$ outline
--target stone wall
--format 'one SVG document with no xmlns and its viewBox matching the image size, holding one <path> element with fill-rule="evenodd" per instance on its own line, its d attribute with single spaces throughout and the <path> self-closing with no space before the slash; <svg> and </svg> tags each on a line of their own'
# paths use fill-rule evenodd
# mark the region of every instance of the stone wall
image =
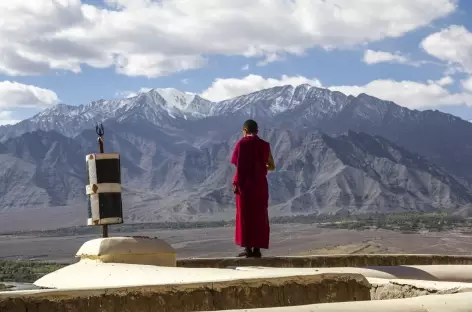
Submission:
<svg viewBox="0 0 472 312">
<path fill-rule="evenodd" d="M 263 279 L 255 279 L 201 284 L 134 287 L 109 289 L 65 290 L 47 290 L 0 293 L 0 311 L 17 312 L 112 312 L 147 312 L 212 311 L 226 309 L 241 309 L 301 305 L 319 303 L 370 300 L 370 285 L 363 276 L 355 274 L 320 274 L 311 276 L 298 276 Z"/>
<path fill-rule="evenodd" d="M 356 255 L 328 255 L 314 256 L 292 257 L 264 257 L 259 259 L 233 258 L 213 258 L 183 259 L 177 260 L 177 266 L 182 267 L 205 268 L 223 268 L 241 266 L 259 266 L 284 268 L 331 267 L 355 267 L 378 266 L 422 265 L 472 264 L 472 256 L 425 255 L 416 255 L 398 254 L 394 255 L 382 254 L 360 254 Z"/>
</svg>

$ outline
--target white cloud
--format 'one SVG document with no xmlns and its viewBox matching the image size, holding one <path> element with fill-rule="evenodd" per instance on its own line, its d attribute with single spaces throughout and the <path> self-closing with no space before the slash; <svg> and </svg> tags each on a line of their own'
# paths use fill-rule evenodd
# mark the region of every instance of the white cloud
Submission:
<svg viewBox="0 0 472 312">
<path fill-rule="evenodd" d="M 436 81 L 437 84 L 441 86 L 446 86 L 450 85 L 454 83 L 454 79 L 453 78 L 449 76 L 446 76 L 440 79 L 441 80 Z M 429 81 L 430 83 L 434 83 L 435 82 Z"/>
<path fill-rule="evenodd" d="M 121 91 L 116 93 L 117 98 L 118 97 L 127 98 L 131 98 L 136 96 L 139 94 L 148 92 L 153 89 L 151 88 L 150 88 L 145 87 L 141 88 L 137 91 Z"/>
<path fill-rule="evenodd" d="M 260 66 L 264 66 L 270 63 L 276 62 L 279 61 L 284 60 L 284 57 L 279 54 L 275 53 L 269 53 L 271 54 L 266 55 L 264 59 L 256 63 L 258 64 L 255 65 Z"/>
<path fill-rule="evenodd" d="M 236 78 L 217 78 L 208 89 L 204 90 L 201 94 L 202 97 L 213 101 L 219 101 L 250 93 L 263 89 L 284 85 L 294 85 L 309 84 L 313 86 L 321 86 L 320 80 L 312 79 L 300 76 L 289 76 L 283 75 L 280 79 L 270 78 L 265 78 L 261 76 L 252 74 L 240 79 Z"/>
<path fill-rule="evenodd" d="M 107 0 L 101 7 L 83 3 L 79 0 L 36 0 L 32 1 L 9 0 L 0 2 L 0 19 L 2 23 L 0 30 L 0 73 L 11 75 L 29 75 L 43 73 L 49 69 L 79 72 L 83 64 L 98 68 L 114 66 L 117 72 L 131 76 L 143 76 L 154 77 L 205 66 L 207 58 L 212 55 L 242 55 L 248 57 L 257 57 L 269 62 L 288 54 L 300 55 L 308 48 L 320 46 L 326 49 L 356 45 L 401 36 L 405 33 L 430 24 L 434 20 L 447 15 L 457 9 L 457 0 L 340 0 L 324 1 L 302 0 L 200 0 L 196 1 L 180 0 Z"/>
<path fill-rule="evenodd" d="M 425 83 L 410 81 L 375 80 L 365 85 L 359 86 L 331 86 L 330 89 L 339 91 L 346 94 L 356 96 L 363 93 L 385 100 L 389 100 L 411 109 L 419 109 L 436 107 L 446 105 L 467 105 L 472 106 L 472 93 L 452 93 L 444 87 L 454 81 L 449 77 L 445 77 L 437 81 L 429 81 Z"/>
<path fill-rule="evenodd" d="M 467 30 L 464 26 L 452 25 L 452 26 L 430 35 L 421 42 L 421 47 L 429 54 L 445 62 L 449 63 L 451 67 L 450 72 L 464 71 L 472 74 L 472 33 Z"/>
<path fill-rule="evenodd" d="M 17 108 L 46 108 L 54 105 L 58 103 L 59 99 L 56 93 L 51 90 L 40 88 L 35 86 L 22 84 L 17 82 L 7 81 L 0 81 L 0 109 Z"/>
<path fill-rule="evenodd" d="M 249 64 L 245 64 L 241 69 L 242 71 L 246 71 L 249 70 L 250 67 Z"/>
<path fill-rule="evenodd" d="M 455 82 L 451 77 L 446 76 L 436 81 L 431 80 L 426 82 L 381 80 L 375 80 L 365 85 L 358 86 L 354 85 L 338 86 L 329 86 L 328 89 L 339 91 L 348 95 L 356 96 L 363 93 L 385 100 L 389 100 L 411 109 L 419 109 L 436 107 L 446 105 L 467 105 L 472 106 L 472 92 L 452 93 L 445 87 Z M 201 96 L 210 100 L 218 101 L 227 99 L 259 90 L 284 85 L 293 85 L 308 84 L 318 87 L 324 87 L 318 79 L 299 76 L 292 77 L 283 75 L 280 79 L 266 78 L 256 75 L 249 75 L 242 78 L 220 78 L 215 80 L 210 87 L 202 92 Z"/>
<path fill-rule="evenodd" d="M 472 92 L 472 76 L 468 78 L 468 79 L 461 81 L 461 85 L 462 85 L 464 89 L 470 92 Z"/>
<path fill-rule="evenodd" d="M 21 121 L 22 120 L 17 119 L 13 119 L 12 114 L 14 113 L 11 111 L 0 111 L 0 126 L 4 125 L 8 125 L 15 124 Z"/>
<path fill-rule="evenodd" d="M 393 54 L 389 52 L 379 51 L 374 51 L 369 49 L 365 51 L 363 59 L 364 63 L 369 64 L 375 64 L 384 62 L 395 63 L 405 64 L 409 62 L 409 59 L 406 57 L 397 52 L 398 53 Z"/>
<path fill-rule="evenodd" d="M 369 49 L 365 51 L 363 58 L 363 62 L 370 65 L 381 63 L 390 63 L 401 64 L 418 67 L 425 64 L 434 64 L 436 63 L 428 61 L 422 60 L 411 60 L 408 56 L 403 55 L 399 52 L 392 53 L 383 51 L 374 51 Z"/>
</svg>

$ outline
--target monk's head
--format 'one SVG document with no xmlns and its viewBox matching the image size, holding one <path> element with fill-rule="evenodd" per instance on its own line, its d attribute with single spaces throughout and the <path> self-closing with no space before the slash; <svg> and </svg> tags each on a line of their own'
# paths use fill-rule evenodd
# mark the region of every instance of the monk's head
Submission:
<svg viewBox="0 0 472 312">
<path fill-rule="evenodd" d="M 243 125 L 243 136 L 252 135 L 256 135 L 258 132 L 258 125 L 255 121 L 250 119 L 251 120 L 247 120 Z"/>
</svg>

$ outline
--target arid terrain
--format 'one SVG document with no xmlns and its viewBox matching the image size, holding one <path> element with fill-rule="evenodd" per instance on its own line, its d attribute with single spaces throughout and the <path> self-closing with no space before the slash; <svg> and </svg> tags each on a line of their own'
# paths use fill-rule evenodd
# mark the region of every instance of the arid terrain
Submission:
<svg viewBox="0 0 472 312">
<path fill-rule="evenodd" d="M 358 231 L 354 230 L 319 228 L 313 225 L 299 224 L 272 225 L 271 248 L 264 254 L 269 255 L 293 255 L 316 254 L 351 253 L 420 253 L 457 254 L 470 254 L 472 250 L 472 241 L 470 236 L 449 231 L 445 232 L 404 234 L 399 232 L 378 229 Z M 148 236 L 161 238 L 172 244 L 177 251 L 179 258 L 190 257 L 207 257 L 232 256 L 236 254 L 238 249 L 233 243 L 233 228 L 229 227 L 214 228 L 175 230 L 162 230 L 128 233 L 120 233 L 119 236 Z M 80 236 L 52 237 L 17 236 L 0 236 L 0 259 L 7 260 L 33 260 L 63 262 L 73 261 L 76 252 L 83 242 L 100 236 L 84 235 Z M 110 234 L 113 235 L 113 227 Z"/>
</svg>

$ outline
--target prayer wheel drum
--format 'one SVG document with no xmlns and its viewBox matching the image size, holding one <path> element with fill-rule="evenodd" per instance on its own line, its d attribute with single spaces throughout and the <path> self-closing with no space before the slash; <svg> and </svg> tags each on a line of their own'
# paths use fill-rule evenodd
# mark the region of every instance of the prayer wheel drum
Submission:
<svg viewBox="0 0 472 312">
<path fill-rule="evenodd" d="M 121 182 L 120 155 L 117 153 L 99 153 L 95 154 L 90 154 L 86 156 L 86 163 L 88 179 L 86 187 L 86 193 L 88 197 L 88 220 L 87 225 L 92 226 L 116 224 L 123 224 L 123 218 L 121 192 Z"/>
</svg>

